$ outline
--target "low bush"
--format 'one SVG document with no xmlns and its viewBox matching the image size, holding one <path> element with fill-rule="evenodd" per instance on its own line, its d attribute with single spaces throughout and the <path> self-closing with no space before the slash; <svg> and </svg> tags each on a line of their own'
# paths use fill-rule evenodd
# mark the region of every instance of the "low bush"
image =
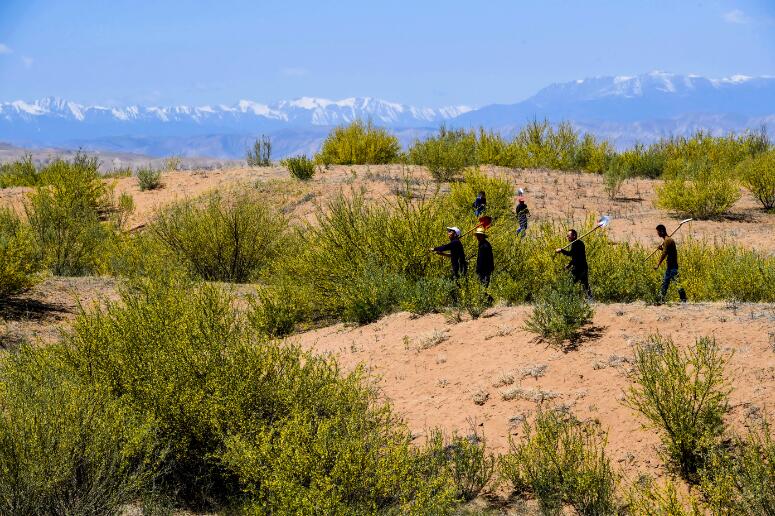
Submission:
<svg viewBox="0 0 775 516">
<path fill-rule="evenodd" d="M 448 129 L 443 126 L 439 129 L 438 135 L 432 136 L 422 141 L 418 140 L 413 143 L 408 152 L 408 159 L 410 163 L 426 167 L 436 181 L 442 182 L 454 180 L 466 168 L 477 164 L 477 139 L 475 133 L 466 131 L 462 129 Z"/>
<path fill-rule="evenodd" d="M 413 284 L 407 286 L 405 296 L 400 303 L 400 308 L 416 315 L 424 315 L 430 313 L 437 313 L 443 308 L 452 305 L 452 294 L 455 290 L 455 286 L 454 282 L 446 278 L 431 277 L 427 278 L 421 278 Z"/>
<path fill-rule="evenodd" d="M 250 319 L 253 325 L 261 334 L 275 338 L 283 337 L 292 333 L 296 324 L 303 319 L 307 312 L 306 303 L 306 292 L 299 288 L 281 282 L 279 285 L 261 288 L 257 292 L 255 298 L 251 304 Z"/>
<path fill-rule="evenodd" d="M 216 286 L 190 284 L 174 279 L 136 282 L 122 293 L 122 302 L 79 316 L 66 342 L 65 362 L 72 365 L 87 385 L 99 386 L 134 414 L 153 420 L 159 441 L 169 450 L 158 486 L 194 508 L 211 510 L 230 506 L 239 513 L 320 512 L 328 514 L 393 512 L 442 513 L 452 510 L 456 489 L 446 466 L 434 475 L 424 475 L 433 459 L 425 451 L 412 448 L 409 432 L 395 419 L 388 406 L 382 405 L 360 370 L 344 376 L 333 360 L 309 354 L 294 345 L 262 341 L 253 326 L 232 309 L 233 300 Z"/>
<path fill-rule="evenodd" d="M 41 265 L 38 259 L 32 233 L 29 227 L 21 222 L 17 216 L 9 209 L 0 207 L 0 300 L 25 291 L 31 287 L 38 281 Z"/>
<path fill-rule="evenodd" d="M 164 452 L 158 445 L 153 427 L 149 420 L 130 411 L 96 387 L 84 385 L 73 370 L 61 362 L 62 354 L 58 347 L 34 350 L 26 346 L 0 358 L 0 511 L 4 514 L 117 514 L 129 504 L 152 495 L 154 482 L 159 475 Z"/>
<path fill-rule="evenodd" d="M 458 499 L 465 501 L 472 500 L 484 492 L 495 475 L 497 467 L 497 459 L 495 455 L 488 451 L 485 440 L 475 432 L 466 437 L 455 435 L 450 439 L 445 439 L 441 431 L 433 430 L 430 435 L 424 452 L 433 458 L 429 461 L 431 468 L 440 469 L 447 468 L 456 488 L 456 495 Z"/>
<path fill-rule="evenodd" d="M 535 302 L 532 313 L 525 323 L 525 328 L 558 345 L 575 337 L 581 327 L 591 321 L 594 312 L 580 286 L 574 283 L 569 276 L 565 275 L 560 277 L 556 282 L 541 292 Z"/>
<path fill-rule="evenodd" d="M 701 475 L 700 489 L 714 514 L 755 514 L 770 515 L 775 513 L 775 443 L 768 423 L 765 419 L 761 426 L 752 425 L 744 437 L 734 436 L 729 446 L 717 448 L 713 450 Z"/>
<path fill-rule="evenodd" d="M 159 189 L 163 186 L 161 180 L 162 174 L 162 170 L 155 170 L 150 167 L 145 167 L 137 170 L 136 174 L 140 191 L 145 191 Z"/>
<path fill-rule="evenodd" d="M 637 144 L 632 148 L 621 152 L 616 156 L 616 160 L 633 176 L 645 177 L 653 179 L 661 177 L 665 167 L 665 163 L 667 158 L 663 150 L 664 143 L 657 143 L 647 147 L 641 144 Z"/>
<path fill-rule="evenodd" d="M 316 167 L 315 162 L 304 155 L 298 155 L 300 156 L 290 157 L 283 160 L 280 162 L 288 170 L 292 177 L 304 181 L 311 179 L 314 176 Z"/>
<path fill-rule="evenodd" d="M 371 121 L 365 123 L 359 119 L 346 126 L 341 126 L 334 129 L 323 142 L 320 152 L 315 157 L 316 162 L 326 165 L 351 165 L 374 164 L 385 164 L 394 162 L 398 159 L 401 149 L 398 139 L 385 129 L 374 126 Z"/>
<path fill-rule="evenodd" d="M 5 188 L 21 186 L 22 187 L 29 187 L 41 185 L 42 180 L 42 174 L 33 162 L 31 154 L 27 154 L 20 159 L 13 162 L 0 164 L 0 188 Z"/>
<path fill-rule="evenodd" d="M 771 210 L 775 207 L 775 150 L 770 150 L 753 157 L 749 158 L 738 165 L 737 170 L 737 174 L 741 179 L 743 184 L 754 196 L 762 205 L 764 209 Z"/>
<path fill-rule="evenodd" d="M 193 274 L 201 279 L 242 283 L 253 279 L 270 265 L 283 248 L 287 222 L 281 214 L 267 206 L 265 198 L 251 191 L 216 191 L 197 199 L 177 203 L 160 211 L 149 228 L 150 232 Z"/>
<path fill-rule="evenodd" d="M 627 495 L 627 502 L 626 513 L 635 516 L 651 516 L 655 515 L 666 516 L 700 516 L 704 514 L 697 500 L 690 495 L 687 501 L 682 500 L 674 483 L 668 479 L 660 485 L 648 477 L 642 477 L 629 488 Z"/>
<path fill-rule="evenodd" d="M 621 160 L 613 159 L 609 163 L 603 174 L 604 187 L 609 199 L 614 200 L 618 197 L 623 185 L 628 178 L 630 173 L 629 170 Z"/>
<path fill-rule="evenodd" d="M 270 166 L 271 164 L 271 150 L 272 146 L 270 138 L 262 135 L 260 139 L 255 140 L 252 150 L 248 150 L 246 153 L 246 162 L 249 167 Z"/>
<path fill-rule="evenodd" d="M 539 410 L 532 426 L 526 421 L 523 426 L 525 435 L 520 441 L 510 440 L 510 452 L 501 457 L 500 469 L 502 477 L 510 481 L 515 494 L 536 496 L 543 514 L 559 514 L 565 505 L 570 505 L 580 514 L 599 515 L 616 513 L 615 491 L 618 480 L 605 453 L 605 439 L 598 436 L 599 430 L 591 423 L 581 423 L 554 410 Z"/>
<path fill-rule="evenodd" d="M 451 213 L 451 217 L 455 220 L 467 220 L 472 227 L 478 222 L 474 214 L 472 203 L 480 191 L 485 191 L 487 201 L 485 214 L 496 220 L 511 215 L 513 208 L 514 187 L 505 177 L 491 177 L 475 168 L 465 170 L 463 177 L 464 181 L 453 183 L 450 187 L 450 192 L 444 201 Z"/>
<path fill-rule="evenodd" d="M 686 351 L 679 350 L 672 340 L 655 335 L 635 349 L 634 371 L 633 376 L 635 383 L 626 396 L 626 404 L 646 417 L 650 424 L 663 432 L 662 440 L 667 460 L 675 466 L 684 478 L 693 482 L 698 481 L 698 473 L 703 467 L 710 451 L 717 446 L 723 430 L 723 416 L 727 408 L 729 390 L 723 377 L 723 369 L 727 359 L 721 352 L 714 339 L 700 338 Z"/>
<path fill-rule="evenodd" d="M 673 211 L 682 215 L 700 219 L 712 218 L 726 213 L 741 196 L 735 180 L 726 171 L 711 163 L 706 158 L 694 161 L 676 160 L 668 162 L 666 170 L 667 178 L 662 186 L 657 187 L 657 206 Z"/>
<path fill-rule="evenodd" d="M 100 266 L 103 247 L 110 241 L 119 224 L 123 220 L 122 211 L 129 207 L 125 200 L 120 204 L 115 204 L 112 189 L 101 180 L 96 159 L 79 154 L 72 162 L 57 160 L 46 166 L 46 180 L 44 185 L 35 187 L 25 203 L 25 211 L 33 233 L 40 259 L 57 275 L 81 275 L 97 271 Z"/>
</svg>

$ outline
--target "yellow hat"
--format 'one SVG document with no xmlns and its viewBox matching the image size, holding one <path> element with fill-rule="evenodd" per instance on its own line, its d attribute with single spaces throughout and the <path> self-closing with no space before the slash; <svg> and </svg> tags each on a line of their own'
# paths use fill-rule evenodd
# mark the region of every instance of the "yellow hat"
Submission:
<svg viewBox="0 0 775 516">
<path fill-rule="evenodd" d="M 474 234 L 487 236 L 486 233 L 485 229 L 482 227 L 477 227 Z"/>
</svg>

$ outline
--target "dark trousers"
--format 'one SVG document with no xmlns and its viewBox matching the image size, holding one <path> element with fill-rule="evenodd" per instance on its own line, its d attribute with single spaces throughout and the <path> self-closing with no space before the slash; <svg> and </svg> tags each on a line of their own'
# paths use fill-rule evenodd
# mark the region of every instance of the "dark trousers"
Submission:
<svg viewBox="0 0 775 516">
<path fill-rule="evenodd" d="M 677 284 L 678 288 L 679 297 L 682 302 L 686 302 L 687 299 L 685 290 L 682 287 L 680 281 L 679 273 L 677 268 L 672 268 L 666 270 L 664 275 L 660 293 L 660 299 L 664 300 L 671 282 L 675 282 Z"/>
<path fill-rule="evenodd" d="M 486 287 L 488 287 L 490 282 L 490 273 L 485 274 L 483 273 L 477 273 L 480 282 Z"/>
<path fill-rule="evenodd" d="M 580 271 L 573 270 L 571 273 L 573 278 L 574 283 L 578 283 L 582 286 L 585 293 L 590 299 L 592 295 L 591 289 L 589 285 L 588 274 L 588 270 L 584 270 Z"/>
</svg>

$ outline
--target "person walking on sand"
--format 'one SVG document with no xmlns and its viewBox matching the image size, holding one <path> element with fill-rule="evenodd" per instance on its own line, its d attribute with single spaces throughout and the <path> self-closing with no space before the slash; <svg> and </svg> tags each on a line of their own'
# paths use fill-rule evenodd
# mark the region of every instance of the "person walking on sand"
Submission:
<svg viewBox="0 0 775 516">
<path fill-rule="evenodd" d="M 574 229 L 570 229 L 567 234 L 567 239 L 571 244 L 570 249 L 566 250 L 563 248 L 557 248 L 555 252 L 560 253 L 571 258 L 570 262 L 564 268 L 570 271 L 573 278 L 574 283 L 580 283 L 582 286 L 587 296 L 591 299 L 592 295 L 588 279 L 588 266 L 586 258 L 585 245 L 582 241 L 578 239 L 577 231 Z"/>
<path fill-rule="evenodd" d="M 686 292 L 681 285 L 679 276 L 676 243 L 668 234 L 666 228 L 663 224 L 659 224 L 656 228 L 658 236 L 663 239 L 663 243 L 658 247 L 663 252 L 654 270 L 658 270 L 664 260 L 666 263 L 666 268 L 660 292 L 659 301 L 660 303 L 664 302 L 670 283 L 675 281 L 678 288 L 678 292 L 681 302 L 685 303 L 687 300 Z"/>
<path fill-rule="evenodd" d="M 488 240 L 484 228 L 478 227 L 475 232 L 475 236 L 478 241 L 478 249 L 476 265 L 476 272 L 479 278 L 479 280 L 485 287 L 489 286 L 491 276 L 494 270 L 494 260 L 492 247 Z"/>
<path fill-rule="evenodd" d="M 432 248 L 431 251 L 443 256 L 447 256 L 451 258 L 452 274 L 453 279 L 457 280 L 460 276 L 464 276 L 467 272 L 467 263 L 462 242 L 460 240 L 461 230 L 457 227 L 446 227 L 447 231 L 449 242 L 446 244 Z"/>
<path fill-rule="evenodd" d="M 486 210 L 486 195 L 484 191 L 480 191 L 477 196 L 473 203 L 474 213 L 476 217 L 481 216 Z"/>
<path fill-rule="evenodd" d="M 529 210 L 524 200 L 524 197 L 520 196 L 518 199 L 518 204 L 516 205 L 515 212 L 518 220 L 519 226 L 517 230 L 516 235 L 521 238 L 525 236 L 528 226 L 528 222 Z"/>
</svg>

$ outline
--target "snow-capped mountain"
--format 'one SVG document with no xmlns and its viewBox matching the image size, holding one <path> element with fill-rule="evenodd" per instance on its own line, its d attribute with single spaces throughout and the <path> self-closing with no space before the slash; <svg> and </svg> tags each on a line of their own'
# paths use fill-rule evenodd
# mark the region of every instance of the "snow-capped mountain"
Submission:
<svg viewBox="0 0 775 516">
<path fill-rule="evenodd" d="M 266 134 L 272 137 L 277 157 L 294 153 L 315 151 L 331 127 L 357 119 L 370 120 L 397 133 L 404 144 L 433 131 L 441 124 L 457 127 L 481 127 L 509 133 L 535 118 L 571 122 L 579 128 L 610 140 L 621 148 L 637 141 L 649 142 L 665 136 L 686 134 L 702 129 L 718 134 L 759 128 L 763 124 L 775 130 L 775 77 L 749 77 L 740 75 L 718 79 L 656 71 L 636 76 L 596 77 L 549 85 L 524 101 L 509 105 L 495 104 L 476 109 L 460 106 L 436 109 L 415 107 L 368 97 L 334 100 L 306 97 L 267 104 L 246 100 L 231 105 L 203 106 L 145 107 L 140 106 L 110 107 L 80 104 L 55 98 L 0 103 L 0 140 L 20 145 L 74 147 L 121 152 L 141 152 L 152 155 L 172 154 L 226 158 L 239 158 L 257 135 Z"/>
</svg>

